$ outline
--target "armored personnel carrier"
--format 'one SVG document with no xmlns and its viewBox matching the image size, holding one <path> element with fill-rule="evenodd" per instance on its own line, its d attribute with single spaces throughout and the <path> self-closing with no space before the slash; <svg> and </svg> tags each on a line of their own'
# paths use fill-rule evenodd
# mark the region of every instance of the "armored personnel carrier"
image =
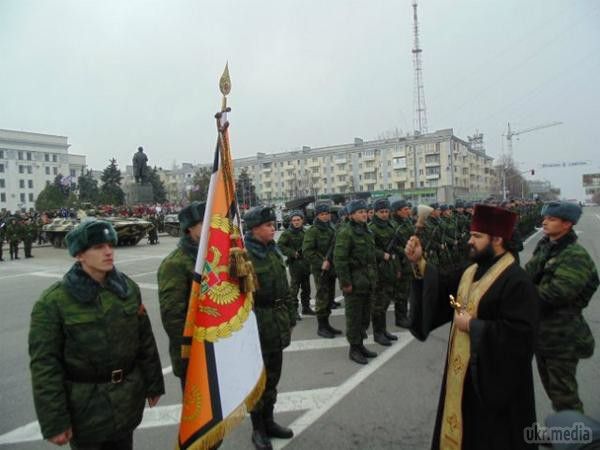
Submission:
<svg viewBox="0 0 600 450">
<path fill-rule="evenodd" d="M 164 231 L 168 233 L 171 236 L 176 237 L 180 237 L 180 226 L 178 216 L 177 214 L 169 214 L 164 216 Z"/>
</svg>

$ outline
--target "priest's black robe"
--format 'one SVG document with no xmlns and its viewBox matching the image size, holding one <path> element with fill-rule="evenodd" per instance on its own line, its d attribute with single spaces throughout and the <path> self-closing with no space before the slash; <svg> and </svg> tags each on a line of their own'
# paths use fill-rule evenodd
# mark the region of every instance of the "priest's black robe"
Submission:
<svg viewBox="0 0 600 450">
<path fill-rule="evenodd" d="M 533 426 L 536 419 L 532 369 L 532 361 L 538 314 L 538 302 L 535 288 L 522 268 L 514 262 L 501 274 L 482 297 L 478 306 L 477 318 L 470 321 L 470 360 L 464 383 L 462 403 L 463 425 L 463 449 L 476 450 L 508 450 L 536 447 L 525 443 L 524 428 Z M 463 269 L 443 275 L 434 266 L 427 264 L 423 279 L 414 281 L 411 292 L 410 307 L 412 324 L 410 330 L 417 339 L 424 341 L 432 330 L 452 320 L 455 311 L 449 306 L 449 294 L 456 296 Z M 440 449 L 440 433 L 444 407 L 447 364 L 447 357 L 431 449 Z M 478 281 L 498 258 L 485 264 L 481 264 L 475 275 L 474 281 Z"/>
</svg>

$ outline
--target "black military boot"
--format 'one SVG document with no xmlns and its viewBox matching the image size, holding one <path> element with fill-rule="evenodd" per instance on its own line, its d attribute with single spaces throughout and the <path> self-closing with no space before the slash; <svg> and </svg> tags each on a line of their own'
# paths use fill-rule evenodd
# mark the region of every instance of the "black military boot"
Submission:
<svg viewBox="0 0 600 450">
<path fill-rule="evenodd" d="M 302 315 L 308 315 L 312 316 L 316 315 L 316 312 L 311 308 L 309 303 L 307 303 L 302 305 Z"/>
<path fill-rule="evenodd" d="M 395 308 L 395 326 L 403 328 L 409 328 L 410 324 L 410 321 L 408 317 L 408 313 L 407 309 L 406 300 L 396 303 Z"/>
<path fill-rule="evenodd" d="M 383 332 L 375 332 L 374 335 L 374 341 L 379 344 L 383 346 L 392 346 L 391 342 L 386 336 Z"/>
<path fill-rule="evenodd" d="M 361 337 L 363 340 L 368 338 L 368 334 L 366 330 L 367 329 L 363 329 L 362 331 L 361 329 Z"/>
<path fill-rule="evenodd" d="M 294 433 L 293 433 L 292 429 L 280 425 L 275 422 L 273 417 L 273 413 L 272 411 L 264 417 L 265 428 L 267 435 L 271 438 L 289 439 L 293 437 Z"/>
<path fill-rule="evenodd" d="M 319 317 L 318 320 L 318 329 L 317 333 L 320 337 L 331 339 L 329 338 L 334 338 L 335 336 L 333 332 L 329 330 L 328 326 L 328 318 L 326 317 Z"/>
<path fill-rule="evenodd" d="M 324 322 L 325 324 L 325 325 L 330 332 L 335 335 L 341 335 L 342 333 L 342 331 L 331 326 L 331 325 L 329 322 L 329 317 L 327 317 Z"/>
<path fill-rule="evenodd" d="M 363 365 L 368 363 L 368 361 L 361 351 L 360 346 L 355 345 L 351 345 L 350 347 L 349 354 L 349 358 L 353 361 L 359 364 L 363 364 Z"/>
<path fill-rule="evenodd" d="M 272 445 L 269 437 L 267 434 L 265 427 L 265 423 L 261 413 L 257 412 L 251 412 L 251 418 L 253 429 L 252 438 L 252 442 L 257 450 L 272 450 Z"/>
<path fill-rule="evenodd" d="M 373 317 L 372 321 L 374 333 L 374 341 L 379 344 L 385 346 L 391 346 L 391 343 L 384 333 L 385 316 L 380 315 L 382 314 L 378 314 Z"/>
<path fill-rule="evenodd" d="M 399 338 L 395 335 L 388 332 L 386 328 L 385 330 L 384 328 L 383 333 L 389 341 L 397 341 L 398 339 Z"/>
<path fill-rule="evenodd" d="M 359 348 L 359 350 L 364 357 L 369 358 L 373 358 L 377 356 L 377 353 L 369 350 L 365 347 L 363 343 L 362 343 L 358 346 Z"/>
</svg>

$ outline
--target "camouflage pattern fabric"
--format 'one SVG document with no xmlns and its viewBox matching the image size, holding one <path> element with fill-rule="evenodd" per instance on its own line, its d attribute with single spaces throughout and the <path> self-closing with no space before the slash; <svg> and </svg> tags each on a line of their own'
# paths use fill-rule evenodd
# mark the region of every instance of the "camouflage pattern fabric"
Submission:
<svg viewBox="0 0 600 450">
<path fill-rule="evenodd" d="M 315 219 L 314 223 L 305 233 L 303 244 L 303 255 L 310 265 L 310 269 L 314 279 L 316 287 L 316 314 L 318 318 L 329 317 L 331 312 L 330 306 L 335 297 L 335 279 L 336 277 L 331 248 L 332 248 L 335 240 L 335 230 L 330 222 L 325 222 Z M 324 261 L 328 255 L 332 267 L 327 271 L 323 272 L 321 268 Z"/>
<path fill-rule="evenodd" d="M 305 232 L 303 228 L 293 229 L 291 226 L 281 234 L 277 244 L 281 251 L 286 257 L 286 262 L 289 268 L 290 276 L 290 293 L 297 310 L 298 304 L 298 293 L 301 292 L 301 297 L 302 305 L 307 307 L 310 303 L 310 265 L 303 255 L 303 244 Z"/>
</svg>

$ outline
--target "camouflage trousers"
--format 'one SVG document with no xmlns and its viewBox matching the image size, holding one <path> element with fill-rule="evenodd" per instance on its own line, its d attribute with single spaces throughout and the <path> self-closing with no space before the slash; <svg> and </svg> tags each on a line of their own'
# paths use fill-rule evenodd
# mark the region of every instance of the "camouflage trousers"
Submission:
<svg viewBox="0 0 600 450">
<path fill-rule="evenodd" d="M 11 259 L 19 257 L 18 256 L 18 251 L 19 241 L 9 241 L 9 250 Z"/>
<path fill-rule="evenodd" d="M 310 272 L 302 268 L 303 267 L 298 268 L 291 264 L 289 268 L 290 276 L 290 294 L 295 303 L 297 309 L 298 305 L 298 294 L 300 291 L 300 297 L 302 306 L 308 307 L 310 304 L 311 293 L 310 280 Z"/>
<path fill-rule="evenodd" d="M 360 345 L 363 341 L 362 334 L 368 329 L 371 318 L 371 309 L 373 301 L 373 296 L 369 293 L 352 293 L 344 295 L 345 314 L 346 322 L 346 333 L 347 339 L 350 345 Z"/>
<path fill-rule="evenodd" d="M 255 406 L 252 412 L 261 414 L 264 419 L 268 419 L 273 417 L 273 411 L 277 398 L 277 386 L 281 377 L 283 356 L 283 351 L 281 350 L 277 352 L 262 353 L 266 374 L 266 382 L 265 389 L 261 397 Z"/>
<path fill-rule="evenodd" d="M 331 310 L 331 305 L 335 298 L 335 277 L 326 276 L 321 276 L 321 271 L 314 271 L 312 272 L 316 287 L 316 316 L 319 318 L 326 318 L 330 316 Z"/>
<path fill-rule="evenodd" d="M 373 297 L 372 310 L 372 324 L 374 332 L 383 332 L 386 328 L 386 313 L 390 305 L 395 299 L 395 287 L 393 282 L 387 282 L 379 285 Z"/>
<path fill-rule="evenodd" d="M 25 258 L 26 257 L 31 257 L 32 255 L 32 249 L 33 241 L 28 239 L 23 241 L 24 251 Z"/>
<path fill-rule="evenodd" d="M 113 438 L 101 443 L 85 444 L 78 444 L 73 439 L 70 443 L 71 450 L 133 450 L 133 430 L 119 437 Z"/>
<path fill-rule="evenodd" d="M 409 272 L 403 272 L 401 277 L 396 283 L 394 294 L 395 314 L 395 318 L 396 322 L 408 316 L 408 300 L 410 291 L 411 279 L 412 274 Z"/>
<path fill-rule="evenodd" d="M 576 379 L 576 370 L 579 359 L 549 358 L 536 354 L 536 361 L 541 380 L 545 390 L 552 403 L 552 407 L 555 411 L 568 410 L 577 410 L 583 413 L 583 405 L 578 394 L 578 385 Z"/>
</svg>

